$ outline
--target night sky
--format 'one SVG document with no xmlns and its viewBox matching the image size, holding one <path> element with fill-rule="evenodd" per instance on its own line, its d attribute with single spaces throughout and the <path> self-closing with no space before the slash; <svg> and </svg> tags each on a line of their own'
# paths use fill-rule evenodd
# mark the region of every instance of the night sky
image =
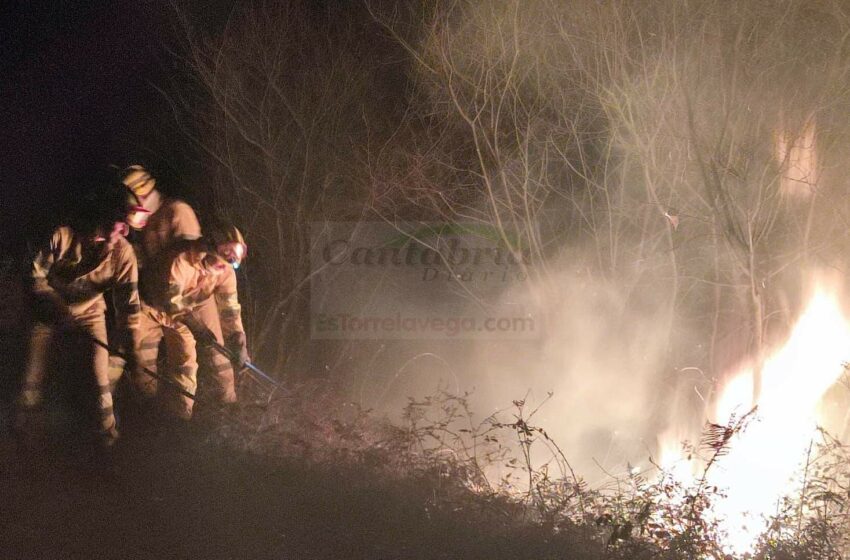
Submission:
<svg viewBox="0 0 850 560">
<path fill-rule="evenodd" d="M 23 239 L 42 235 L 75 198 L 88 188 L 86 179 L 104 173 L 110 164 L 124 165 L 137 160 L 168 160 L 169 152 L 176 151 L 168 104 L 152 84 L 162 85 L 168 82 L 170 59 L 166 50 L 173 28 L 169 21 L 169 8 L 162 2 L 119 0 L 62 1 L 58 0 L 20 0 L 3 2 L 0 36 L 0 116 L 4 142 L 0 154 L 0 181 L 3 191 L 0 215 L 3 231 L 2 249 L 15 252 Z"/>
</svg>

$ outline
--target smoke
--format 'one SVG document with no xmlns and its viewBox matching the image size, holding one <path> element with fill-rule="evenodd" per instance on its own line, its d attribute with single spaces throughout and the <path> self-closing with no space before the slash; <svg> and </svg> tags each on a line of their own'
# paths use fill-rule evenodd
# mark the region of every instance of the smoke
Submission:
<svg viewBox="0 0 850 560">
<path fill-rule="evenodd" d="M 649 298 L 629 290 L 626 285 L 598 282 L 575 266 L 564 265 L 554 276 L 551 288 L 535 311 L 544 325 L 539 339 L 529 344 L 504 344 L 482 341 L 477 342 L 473 366 L 467 369 L 480 373 L 466 380 L 481 388 L 475 395 L 492 408 L 509 405 L 512 399 L 527 398 L 529 411 L 543 404 L 530 423 L 543 427 L 558 444 L 577 471 L 591 480 L 606 476 L 604 471 L 621 473 L 628 465 L 644 464 L 655 451 L 655 434 L 666 425 L 668 415 L 667 372 L 670 326 L 661 293 Z M 528 286 L 516 285 L 505 295 L 506 299 L 531 305 Z"/>
<path fill-rule="evenodd" d="M 441 389 L 457 394 L 468 393 L 478 421 L 498 411 L 503 420 L 510 420 L 514 401 L 525 401 L 524 411 L 536 411 L 529 424 L 544 428 L 563 451 L 575 470 L 592 482 L 601 482 L 611 473 L 621 474 L 630 465 L 646 465 L 651 456 L 657 456 L 657 436 L 679 420 L 686 408 L 693 407 L 691 375 L 671 370 L 671 339 L 681 343 L 687 336 L 682 328 L 672 337 L 669 283 L 656 279 L 601 281 L 588 272 L 579 248 L 571 247 L 572 258 L 550 268 L 546 284 L 533 286 L 531 280 L 508 283 L 486 304 L 483 317 L 527 317 L 534 329 L 517 332 L 479 331 L 429 340 L 414 338 L 384 342 L 382 354 L 356 375 L 355 395 L 365 407 L 377 409 L 397 420 L 408 398 L 419 400 Z M 422 318 L 431 317 L 448 290 L 464 295 L 453 302 L 452 314 L 481 319 L 481 299 L 469 297 L 465 290 L 474 291 L 482 287 L 471 282 L 461 289 L 460 280 L 432 289 L 431 294 L 417 304 L 399 281 L 380 286 L 380 300 L 362 305 L 364 316 L 380 315 L 383 302 L 391 301 L 406 316 Z M 543 463 L 551 457 L 540 455 L 534 459 Z M 350 290 L 356 280 L 347 280 Z M 375 279 L 365 283 L 374 286 Z"/>
</svg>

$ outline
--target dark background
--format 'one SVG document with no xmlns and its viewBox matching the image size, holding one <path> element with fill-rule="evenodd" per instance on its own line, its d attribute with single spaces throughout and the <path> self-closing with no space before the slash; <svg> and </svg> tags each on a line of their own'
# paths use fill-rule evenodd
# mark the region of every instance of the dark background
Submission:
<svg viewBox="0 0 850 560">
<path fill-rule="evenodd" d="M 174 193 L 191 200 L 195 193 L 186 183 L 195 173 L 185 137 L 177 130 L 168 100 L 162 91 L 168 91 L 181 77 L 174 55 L 179 30 L 172 6 L 165 1 L 97 0 L 72 1 L 52 0 L 13 0 L 2 3 L 2 22 L 0 26 L 0 128 L 3 132 L 0 147 L 0 228 L 0 251 L 7 257 L 20 257 L 31 241 L 44 236 L 94 183 L 112 173 L 109 166 L 141 162 L 159 169 Z M 214 21 L 232 2 L 192 2 L 192 12 L 199 14 L 201 24 Z"/>
</svg>

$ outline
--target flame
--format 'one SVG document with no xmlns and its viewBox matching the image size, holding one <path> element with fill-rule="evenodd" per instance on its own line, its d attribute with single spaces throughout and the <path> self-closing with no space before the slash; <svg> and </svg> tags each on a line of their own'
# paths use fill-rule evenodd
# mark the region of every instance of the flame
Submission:
<svg viewBox="0 0 850 560">
<path fill-rule="evenodd" d="M 731 440 L 728 455 L 721 457 L 708 473 L 707 482 L 724 490 L 726 495 L 714 504 L 712 512 L 727 535 L 726 544 L 732 553 L 741 554 L 751 551 L 756 539 L 765 529 L 763 518 L 775 512 L 779 500 L 799 490 L 801 470 L 816 434 L 819 401 L 841 375 L 850 349 L 850 324 L 842 312 L 836 290 L 831 290 L 822 283 L 816 287 L 808 304 L 784 344 L 765 360 L 762 369 L 763 382 L 755 421 Z M 730 379 L 723 389 L 714 407 L 714 422 L 727 424 L 751 410 L 753 399 L 753 368 L 745 368 Z M 693 465 L 672 452 L 668 444 L 662 445 L 661 466 L 669 468 L 675 478 L 681 482 L 693 480 Z"/>
</svg>

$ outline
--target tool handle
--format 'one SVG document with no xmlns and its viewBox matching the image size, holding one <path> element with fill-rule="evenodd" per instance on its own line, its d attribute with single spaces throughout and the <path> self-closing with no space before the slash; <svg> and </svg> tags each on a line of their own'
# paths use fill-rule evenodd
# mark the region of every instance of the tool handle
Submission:
<svg viewBox="0 0 850 560">
<path fill-rule="evenodd" d="M 182 395 L 192 400 L 196 400 L 195 395 L 185 389 L 171 379 L 166 377 L 143 366 L 138 366 L 142 371 L 154 378 L 165 383 Z M 104 348 L 111 354 L 122 359 L 126 362 L 129 361 L 128 356 L 102 341 L 90 335 L 89 336 L 93 343 Z"/>
</svg>

